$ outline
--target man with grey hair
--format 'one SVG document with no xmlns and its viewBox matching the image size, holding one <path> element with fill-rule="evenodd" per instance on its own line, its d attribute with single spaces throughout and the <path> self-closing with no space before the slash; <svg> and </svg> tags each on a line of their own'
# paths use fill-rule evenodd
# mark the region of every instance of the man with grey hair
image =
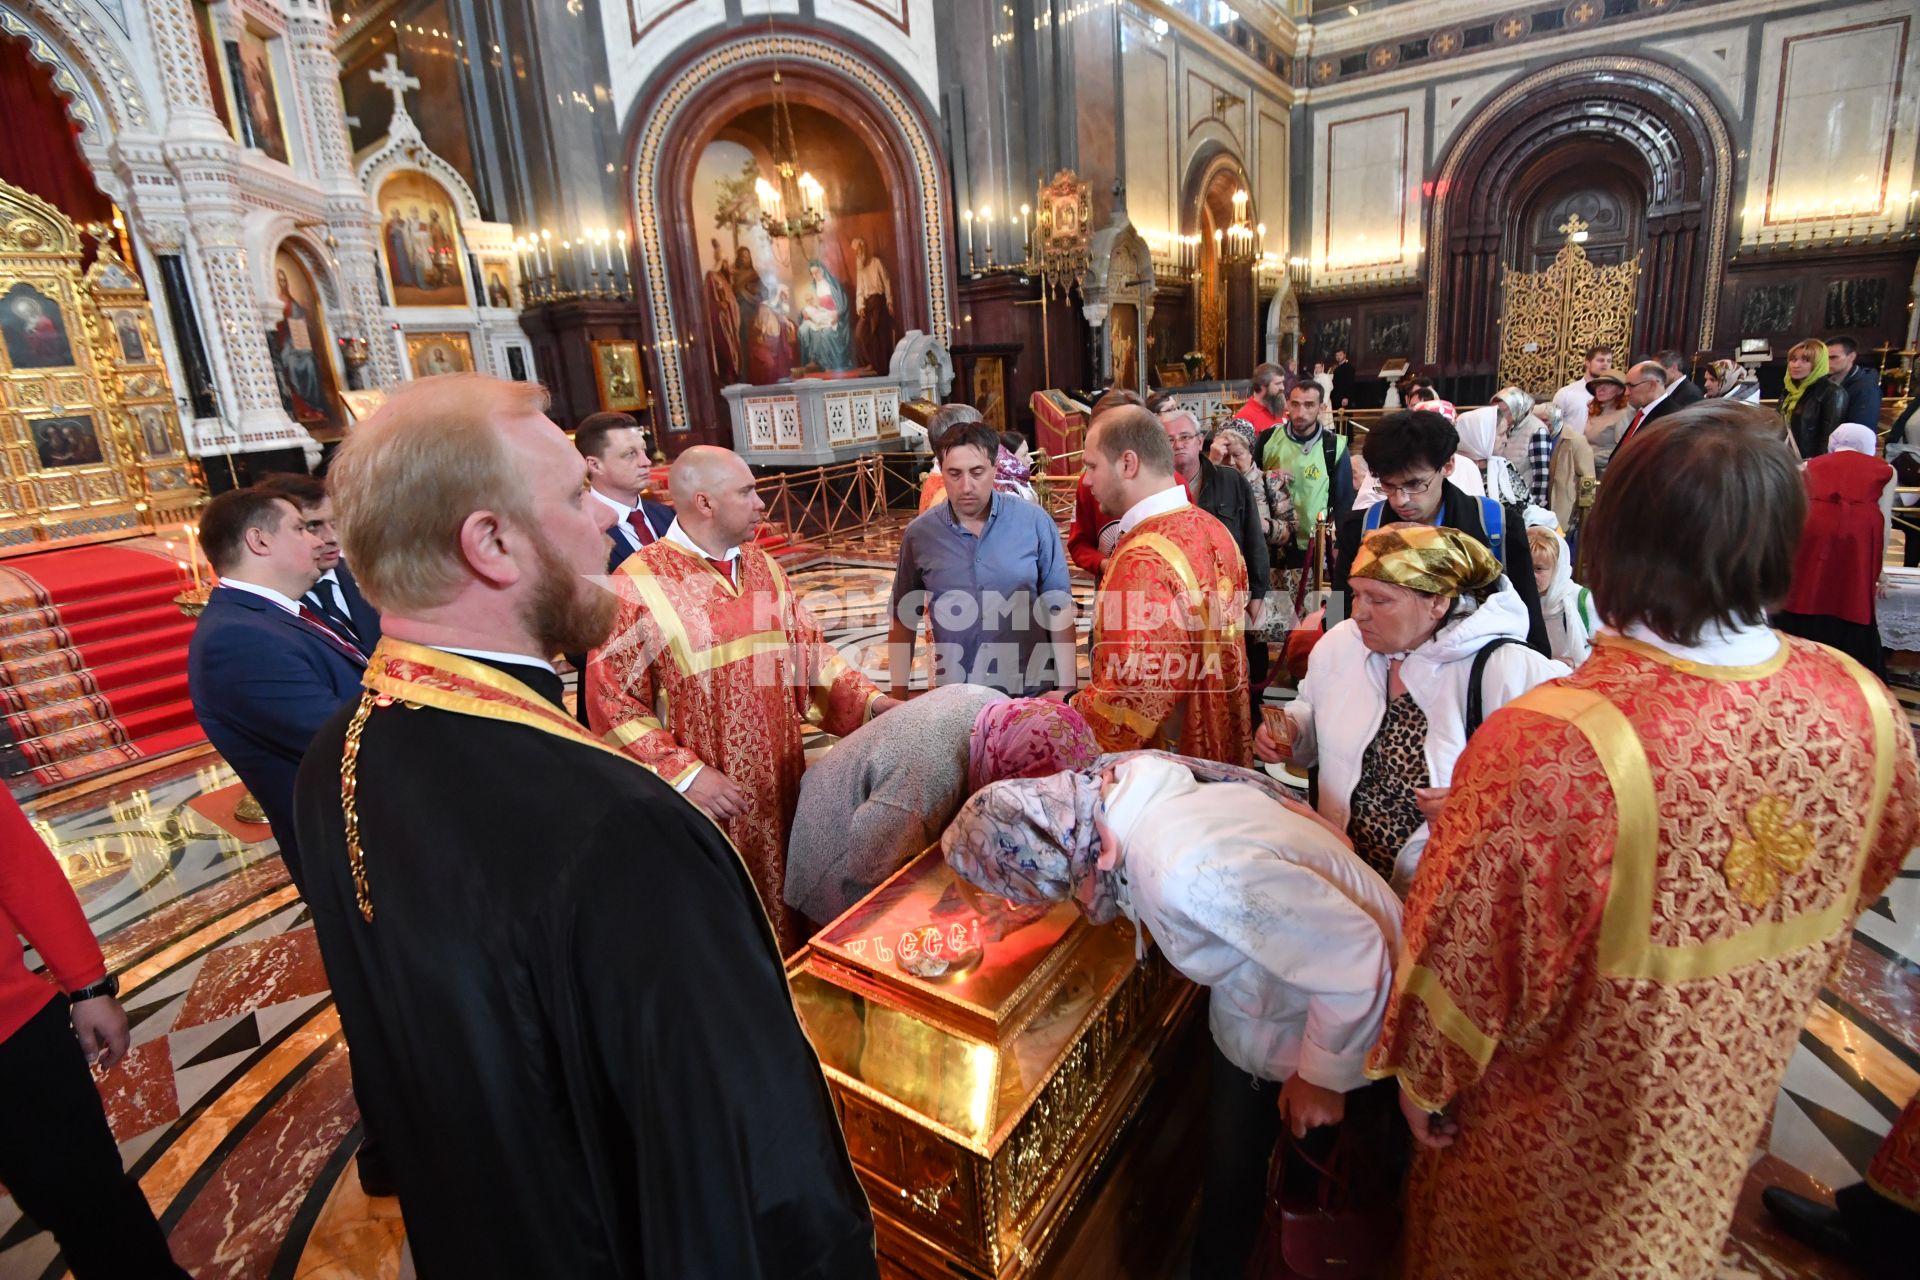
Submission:
<svg viewBox="0 0 1920 1280">
<path fill-rule="evenodd" d="M 958 425 L 981 422 L 983 418 L 978 409 L 968 404 L 955 402 L 941 406 L 928 418 L 927 427 L 930 445 L 937 453 L 941 437 L 951 428 Z"/>
<path fill-rule="evenodd" d="M 345 547 L 385 632 L 365 675 L 366 691 L 319 730 L 297 780 L 296 822 L 311 870 L 305 886 L 331 990 L 356 1061 L 358 1102 L 387 1138 L 410 1244 L 422 1275 L 876 1276 L 872 1220 L 749 879 L 723 835 L 658 776 L 590 735 L 565 710 L 550 655 L 602 641 L 616 602 L 600 585 L 605 549 L 582 458 L 545 414 L 539 387 L 467 373 L 406 384 L 342 446 L 329 473 Z"/>
<path fill-rule="evenodd" d="M 1248 479 L 1234 470 L 1218 467 L 1206 456 L 1206 438 L 1196 416 L 1188 409 L 1175 407 L 1159 415 L 1174 455 L 1175 473 L 1192 503 L 1221 522 L 1240 550 L 1249 586 L 1245 640 L 1248 662 L 1250 696 L 1256 699 L 1267 675 L 1268 655 L 1262 628 L 1265 600 L 1271 586 L 1269 548 Z"/>
<path fill-rule="evenodd" d="M 1669 382 L 1667 368 L 1658 359 L 1647 359 L 1632 365 L 1627 374 L 1627 400 L 1636 412 L 1620 437 L 1614 451 L 1616 457 L 1641 428 L 1701 398 L 1702 394 L 1689 379 L 1682 378 Z"/>
<path fill-rule="evenodd" d="M 1102 510 L 1117 519 L 1119 537 L 1107 562 L 1095 602 L 1090 683 L 1071 702 L 1087 719 L 1104 752 L 1158 747 L 1243 767 L 1251 763 L 1250 708 L 1242 632 L 1248 595 L 1246 565 L 1233 537 L 1221 522 L 1192 504 L 1177 475 L 1167 428 L 1142 406 L 1124 406 L 1100 413 L 1089 433 L 1083 459 L 1085 481 Z"/>
</svg>

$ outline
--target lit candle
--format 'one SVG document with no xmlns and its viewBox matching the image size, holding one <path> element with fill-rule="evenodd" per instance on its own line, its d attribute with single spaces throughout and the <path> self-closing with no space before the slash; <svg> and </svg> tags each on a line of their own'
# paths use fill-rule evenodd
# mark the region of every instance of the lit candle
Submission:
<svg viewBox="0 0 1920 1280">
<path fill-rule="evenodd" d="M 616 237 L 619 248 L 619 268 L 620 288 L 623 293 L 627 288 L 630 272 L 625 230 L 623 226 L 616 231 Z"/>
<path fill-rule="evenodd" d="M 1020 207 L 1022 222 L 1023 244 L 1023 257 L 1030 261 L 1032 257 L 1032 243 L 1030 223 L 1030 206 L 1024 203 Z"/>
<path fill-rule="evenodd" d="M 965 225 L 967 244 L 967 250 L 969 269 L 971 266 L 975 251 L 973 236 L 974 211 L 969 207 L 963 213 L 963 221 Z"/>
</svg>

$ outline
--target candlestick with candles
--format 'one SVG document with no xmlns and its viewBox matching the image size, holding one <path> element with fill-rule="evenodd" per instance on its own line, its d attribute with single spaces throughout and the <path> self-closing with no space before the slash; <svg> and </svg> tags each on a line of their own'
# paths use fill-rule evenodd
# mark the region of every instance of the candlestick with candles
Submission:
<svg viewBox="0 0 1920 1280">
<path fill-rule="evenodd" d="M 980 210 L 980 219 L 983 225 L 983 234 L 985 243 L 986 272 L 991 273 L 994 267 L 994 251 L 992 225 L 993 216 L 991 206 L 983 206 Z"/>
</svg>

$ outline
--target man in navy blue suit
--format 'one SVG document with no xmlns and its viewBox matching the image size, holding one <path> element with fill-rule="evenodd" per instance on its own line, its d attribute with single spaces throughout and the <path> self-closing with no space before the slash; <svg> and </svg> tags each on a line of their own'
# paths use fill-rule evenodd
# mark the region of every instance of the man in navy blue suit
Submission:
<svg viewBox="0 0 1920 1280">
<path fill-rule="evenodd" d="M 585 417 L 575 430 L 574 445 L 586 463 L 590 497 L 595 501 L 609 540 L 607 573 L 612 576 L 630 555 L 666 534 L 676 515 L 672 507 L 643 498 L 642 491 L 649 481 L 651 460 L 645 431 L 631 415 L 619 412 L 599 412 Z M 567 654 L 566 659 L 576 672 L 585 673 L 586 654 Z M 587 724 L 585 699 L 576 688 L 576 715 L 581 724 Z"/>
<path fill-rule="evenodd" d="M 290 499 L 300 511 L 306 527 L 319 539 L 316 562 L 321 574 L 312 588 L 303 596 L 301 601 L 320 614 L 330 627 L 354 643 L 361 652 L 370 656 L 381 635 L 379 614 L 362 595 L 348 565 L 343 561 L 332 501 L 322 478 L 287 472 L 266 477 L 257 487 Z"/>
<path fill-rule="evenodd" d="M 302 759 L 316 733 L 341 705 L 358 698 L 367 656 L 350 635 L 354 622 L 331 621 L 309 595 L 320 576 L 323 545 L 338 546 L 328 502 L 323 519 L 303 516 L 301 498 L 286 496 L 284 484 L 229 491 L 215 498 L 200 515 L 200 540 L 219 581 L 197 623 L 188 654 L 189 692 L 196 716 L 211 742 L 261 805 L 295 886 L 306 892 L 293 823 L 293 785 Z M 365 1129 L 357 1158 L 361 1187 L 368 1195 L 392 1195 L 392 1176 L 382 1143 L 371 1129 Z M 350 1053 L 349 1066 L 358 1093 L 357 1062 Z M 377 639 L 378 618 L 368 611 L 373 638 Z"/>
<path fill-rule="evenodd" d="M 586 462 L 591 496 L 612 512 L 608 574 L 614 573 L 627 557 L 665 534 L 675 518 L 672 507 L 642 498 L 642 492 L 649 480 L 651 463 L 645 432 L 630 414 L 603 411 L 584 418 L 575 431 L 575 446 Z"/>
<path fill-rule="evenodd" d="M 302 758 L 316 731 L 340 705 L 358 696 L 366 659 L 356 646 L 302 599 L 317 581 L 319 537 L 310 530 L 293 500 L 261 489 L 242 489 L 220 495 L 202 512 L 201 542 L 220 579 L 198 621 L 188 654 L 189 691 L 197 718 L 212 743 L 260 803 L 296 885 L 303 881 L 291 818 L 294 781 Z"/>
</svg>

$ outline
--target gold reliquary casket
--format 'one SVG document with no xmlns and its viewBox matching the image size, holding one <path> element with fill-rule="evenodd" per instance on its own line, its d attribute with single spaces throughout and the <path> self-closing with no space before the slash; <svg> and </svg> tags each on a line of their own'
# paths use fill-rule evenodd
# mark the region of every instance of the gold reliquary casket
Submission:
<svg viewBox="0 0 1920 1280">
<path fill-rule="evenodd" d="M 1118 1275 L 1111 1257 L 1157 1252 L 1178 1233 L 1195 1189 L 1204 1100 L 1204 1026 L 1195 989 L 1147 945 L 1140 960 L 1130 923 L 1091 927 L 1069 903 L 1047 908 L 1018 908 L 961 883 L 932 848 L 814 937 L 788 970 L 796 1006 L 826 1072 L 854 1164 L 873 1205 L 883 1277 Z M 1126 1220 L 1145 1221 L 1153 1239 L 1130 1240 Z"/>
</svg>

